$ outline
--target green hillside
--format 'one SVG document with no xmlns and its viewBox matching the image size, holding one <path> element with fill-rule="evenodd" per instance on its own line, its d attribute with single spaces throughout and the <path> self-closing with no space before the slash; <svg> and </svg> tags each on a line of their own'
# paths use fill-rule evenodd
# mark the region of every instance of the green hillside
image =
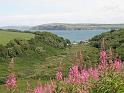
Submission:
<svg viewBox="0 0 124 93">
<path fill-rule="evenodd" d="M 104 38 L 106 43 L 105 42 L 105 46 L 108 50 L 111 46 L 114 52 L 119 54 L 120 56 L 121 54 L 121 57 L 124 61 L 124 29 L 119 29 L 121 30 L 113 30 L 109 32 L 103 33 L 100 35 L 98 35 L 94 37 L 90 40 L 88 41 L 92 42 L 90 44 L 95 47 L 98 48 L 100 48 L 100 44 L 103 37 Z"/>
<path fill-rule="evenodd" d="M 15 39 L 15 38 L 18 39 L 24 39 L 28 40 L 33 37 L 34 37 L 34 34 L 28 33 L 12 32 L 11 32 L 4 30 L 0 30 L 0 44 L 6 45 L 9 41 Z"/>
<path fill-rule="evenodd" d="M 10 40 L 4 47 L 1 43 L 0 48 L 0 72 L 1 72 L 0 76 L 0 80 L 2 80 L 1 78 L 5 79 L 3 78 L 6 76 L 7 70 L 5 69 L 8 63 L 9 61 L 10 63 L 11 58 L 14 58 L 16 60 L 15 65 L 16 65 L 15 70 L 15 72 L 18 78 L 39 78 L 39 76 L 33 74 L 35 67 L 37 70 L 37 65 L 38 67 L 40 63 L 41 64 L 46 65 L 50 63 L 46 63 L 51 60 L 45 60 L 47 59 L 55 57 L 61 55 L 61 53 L 62 53 L 64 57 L 64 51 L 68 46 L 66 45 L 70 43 L 70 41 L 61 37 L 58 37 L 57 35 L 47 32 L 34 32 L 34 37 L 28 40 L 25 40 L 24 36 L 22 39 L 16 39 Z M 45 75 L 43 73 L 40 77 L 41 77 L 46 80 L 48 76 L 49 75 Z M 14 32 L 4 32 L 7 33 L 16 33 Z M 22 33 L 16 32 L 18 34 L 24 34 Z M 5 36 L 4 34 L 4 38 L 6 38 Z M 58 63 L 54 64 L 57 65 Z M 47 66 L 46 69 L 48 69 Z M 28 35 L 30 35 L 29 33 Z"/>
</svg>

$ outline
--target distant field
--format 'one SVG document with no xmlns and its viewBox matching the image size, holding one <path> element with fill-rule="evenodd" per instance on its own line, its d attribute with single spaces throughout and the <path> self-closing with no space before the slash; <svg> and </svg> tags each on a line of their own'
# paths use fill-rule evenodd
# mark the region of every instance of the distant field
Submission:
<svg viewBox="0 0 124 93">
<path fill-rule="evenodd" d="M 11 32 L 7 31 L 9 32 L 0 30 L 0 44 L 6 45 L 5 44 L 7 43 L 11 40 L 16 39 L 14 38 L 21 39 L 27 39 L 27 40 L 33 37 L 34 37 L 34 35 L 30 33 L 25 33 L 15 32 Z"/>
</svg>

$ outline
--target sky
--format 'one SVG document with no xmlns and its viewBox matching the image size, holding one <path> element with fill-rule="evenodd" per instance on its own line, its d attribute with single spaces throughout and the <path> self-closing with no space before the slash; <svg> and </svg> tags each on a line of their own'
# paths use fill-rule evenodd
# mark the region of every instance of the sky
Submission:
<svg viewBox="0 0 124 93">
<path fill-rule="evenodd" d="M 91 23 L 110 24 L 117 24 L 124 23 L 124 0 L 0 0 L 0 26 L 6 26 L 29 25 L 29 26 L 45 24 L 50 23 Z"/>
</svg>

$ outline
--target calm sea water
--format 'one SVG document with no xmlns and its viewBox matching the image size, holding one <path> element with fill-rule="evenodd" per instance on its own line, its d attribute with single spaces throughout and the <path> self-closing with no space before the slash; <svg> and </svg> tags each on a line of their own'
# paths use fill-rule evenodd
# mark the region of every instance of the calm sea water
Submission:
<svg viewBox="0 0 124 93">
<path fill-rule="evenodd" d="M 47 30 L 45 31 L 53 33 L 57 35 L 65 38 L 71 40 L 71 42 L 75 42 L 73 41 L 77 42 L 81 41 L 85 41 L 95 36 L 96 35 L 98 35 L 104 32 L 107 32 L 111 30 L 100 29 L 98 30 Z"/>
</svg>

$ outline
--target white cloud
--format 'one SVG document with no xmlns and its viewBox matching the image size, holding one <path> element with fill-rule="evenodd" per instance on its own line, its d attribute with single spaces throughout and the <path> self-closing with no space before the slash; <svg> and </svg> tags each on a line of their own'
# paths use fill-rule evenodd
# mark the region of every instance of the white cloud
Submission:
<svg viewBox="0 0 124 93">
<path fill-rule="evenodd" d="M 77 22 L 84 23 L 124 23 L 124 8 L 123 3 L 124 5 L 124 0 L 11 0 L 6 0 L 2 1 L 0 0 L 0 2 L 5 2 L 4 3 L 7 1 L 7 9 L 4 9 L 3 10 L 0 15 L 0 25 L 11 25 L 21 24 L 32 25 L 45 23 L 58 22 L 72 22 L 79 23 Z M 2 8 L 0 9 L 1 11 L 2 9 Z M 3 13 L 4 15 L 4 16 L 2 15 Z M 5 7 L 6 8 L 6 4 Z M 1 5 L 2 3 L 0 4 Z M 9 12 L 10 11 L 12 12 Z"/>
</svg>

